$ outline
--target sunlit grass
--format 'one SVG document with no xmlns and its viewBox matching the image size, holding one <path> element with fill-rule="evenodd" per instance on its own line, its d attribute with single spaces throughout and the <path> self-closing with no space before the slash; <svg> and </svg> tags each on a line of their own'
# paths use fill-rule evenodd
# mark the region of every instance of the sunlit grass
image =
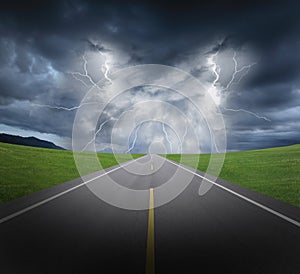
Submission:
<svg viewBox="0 0 300 274">
<path fill-rule="evenodd" d="M 17 198 L 67 181 L 80 177 L 80 176 L 76 168 L 72 152 L 70 151 L 36 148 L 32 147 L 0 143 L 0 202 L 3 202 Z M 98 153 L 98 157 L 103 168 L 107 168 L 119 164 L 112 153 Z M 125 154 L 123 155 L 118 155 L 118 159 L 119 163 L 135 158 L 142 156 L 141 154 L 129 155 L 131 154 Z M 91 173 L 99 170 L 99 165 L 89 165 L 87 173 Z"/>
<path fill-rule="evenodd" d="M 292 146 L 257 150 L 238 152 L 234 152 L 226 153 L 226 156 L 223 168 L 219 176 L 224 179 L 237 184 L 294 205 L 296 206 L 300 206 L 300 145 L 294 145 Z M 207 168 L 210 157 L 211 156 L 203 153 L 200 158 L 198 169 L 205 172 Z M 170 160 L 179 161 L 181 155 L 166 155 Z M 187 155 L 191 160 L 199 155 Z M 189 165 L 189 158 L 183 164 Z"/>
</svg>

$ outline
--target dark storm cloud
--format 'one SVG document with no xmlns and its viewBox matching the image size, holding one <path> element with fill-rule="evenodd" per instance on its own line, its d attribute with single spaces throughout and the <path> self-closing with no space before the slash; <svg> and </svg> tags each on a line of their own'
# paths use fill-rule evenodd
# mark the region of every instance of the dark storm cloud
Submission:
<svg viewBox="0 0 300 274">
<path fill-rule="evenodd" d="M 200 45 L 219 36 L 228 36 L 231 45 L 238 47 L 246 41 L 250 41 L 264 48 L 270 48 L 270 44 L 277 44 L 279 39 L 282 39 L 298 32 L 299 23 L 297 1 L 286 1 L 283 5 L 282 1 L 214 1 L 210 3 L 184 3 L 174 1 L 157 3 L 138 1 L 33 1 L 17 4 L 13 1 L 1 8 L 2 31 L 6 34 L 18 39 L 23 44 L 26 39 L 33 39 L 33 44 L 46 56 L 50 58 L 61 58 L 66 54 L 66 50 L 70 49 L 68 42 L 74 42 L 80 38 L 84 39 L 93 35 L 100 34 L 104 39 L 115 43 L 122 47 L 129 48 L 134 47 L 139 50 L 143 50 L 144 58 L 148 61 L 152 60 L 161 63 L 173 63 L 175 58 L 182 58 Z M 111 30 L 114 28 L 118 29 L 115 33 Z"/>
<path fill-rule="evenodd" d="M 192 54 L 194 50 L 220 36 L 228 37 L 226 42 L 228 46 L 239 47 L 249 40 L 262 50 L 268 50 L 278 44 L 280 40 L 298 33 L 299 26 L 297 1 L 286 1 L 283 6 L 282 1 L 237 1 L 215 1 L 211 3 L 188 3 L 184 6 L 182 2 L 163 2 L 159 4 L 139 1 L 48 1 L 31 1 L 17 4 L 13 1 L 1 9 L 1 27 L 4 35 L 15 39 L 18 44 L 29 44 L 42 55 L 52 60 L 65 59 L 74 48 L 74 44 L 78 44 L 80 39 L 85 39 L 94 35 L 100 35 L 106 40 L 128 50 L 133 49 L 132 56 L 134 60 L 146 62 L 171 64 Z"/>
<path fill-rule="evenodd" d="M 266 122 L 247 115 L 228 115 L 230 130 L 240 137 L 229 142 L 229 147 L 234 148 L 234 143 L 244 143 L 243 148 L 249 147 L 252 139 L 244 142 L 244 131 L 253 128 L 271 128 L 276 131 L 277 123 L 289 125 L 291 133 L 287 132 L 284 138 L 274 137 L 274 142 L 283 144 L 296 141 L 298 129 L 288 122 L 294 117 L 287 117 L 283 120 L 276 116 L 276 112 L 299 106 L 299 98 L 300 50 L 300 24 L 299 13 L 300 5 L 298 1 L 209 1 L 205 2 L 145 1 L 13 1 L 3 3 L 0 12 L 0 87 L 1 123 L 43 132 L 55 133 L 61 136 L 70 136 L 72 121 L 75 112 L 63 113 L 57 110 L 40 108 L 16 103 L 29 101 L 35 103 L 71 106 L 79 104 L 81 93 L 76 93 L 72 84 L 61 84 L 50 69 L 66 74 L 70 70 L 75 59 L 80 57 L 86 49 L 93 50 L 112 51 L 104 46 L 101 41 L 110 43 L 115 50 L 119 50 L 129 55 L 129 64 L 154 63 L 175 65 L 194 56 L 201 47 L 210 48 L 205 54 L 228 49 L 238 50 L 246 44 L 251 44 L 260 59 L 253 72 L 246 80 L 243 91 L 232 89 L 226 101 L 227 106 L 247 109 L 268 115 L 273 119 L 266 127 Z M 207 72 L 207 68 L 201 64 L 199 68 L 191 67 L 190 70 L 194 76 Z"/>
</svg>

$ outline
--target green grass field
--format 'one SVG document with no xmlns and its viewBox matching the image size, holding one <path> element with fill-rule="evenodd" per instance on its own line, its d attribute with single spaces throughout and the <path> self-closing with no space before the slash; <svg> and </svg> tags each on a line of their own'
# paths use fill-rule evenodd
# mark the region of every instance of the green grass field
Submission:
<svg viewBox="0 0 300 274">
<path fill-rule="evenodd" d="M 258 150 L 226 153 L 226 156 L 223 168 L 219 176 L 220 177 L 226 180 L 275 198 L 299 207 L 300 205 L 300 145 L 294 145 L 292 146 L 282 147 Z M 203 154 L 200 159 L 198 169 L 205 172 L 207 168 L 210 157 L 211 156 Z M 166 155 L 171 160 L 180 161 L 180 155 Z M 191 160 L 199 155 L 188 155 Z M 189 159 L 183 164 L 189 165 Z"/>
<path fill-rule="evenodd" d="M 72 151 L 63 151 L 50 149 L 46 149 L 0 143 L 0 203 L 8 201 L 58 184 L 80 177 L 75 165 Z M 113 154 L 107 153 L 98 153 L 98 157 L 104 169 L 118 164 Z M 137 158 L 143 155 L 139 154 L 131 155 L 127 154 L 118 155 L 119 162 L 124 162 L 129 160 L 132 158 L 130 157 Z M 99 166 L 89 166 L 87 173 L 91 173 L 99 170 Z"/>
<path fill-rule="evenodd" d="M 222 171 L 219 176 L 224 179 L 291 204 L 300 206 L 300 145 L 293 146 L 249 151 L 227 153 Z M 80 177 L 76 168 L 72 152 L 37 148 L 0 143 L 0 202 L 8 201 L 31 193 L 46 188 Z M 116 165 L 117 161 L 112 153 L 99 153 L 98 156 L 103 167 L 105 168 Z M 203 154 L 200 158 L 198 169 L 205 172 L 211 155 Z M 118 155 L 119 162 L 124 162 L 132 159 L 130 154 Z M 86 174 L 99 170 L 99 166 L 93 166 L 89 165 Z M 170 159 L 176 161 L 180 161 L 180 155 L 166 155 Z M 184 164 L 189 165 L 189 160 L 199 157 L 197 155 L 188 155 L 188 158 Z M 134 159 L 142 156 L 142 154 L 131 155 Z"/>
</svg>

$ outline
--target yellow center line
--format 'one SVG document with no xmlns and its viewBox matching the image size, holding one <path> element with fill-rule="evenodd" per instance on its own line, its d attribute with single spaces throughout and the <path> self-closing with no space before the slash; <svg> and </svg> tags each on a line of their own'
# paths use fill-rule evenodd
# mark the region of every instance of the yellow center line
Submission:
<svg viewBox="0 0 300 274">
<path fill-rule="evenodd" d="M 153 188 L 150 188 L 149 206 L 148 225 L 147 247 L 146 266 L 146 274 L 154 274 L 155 272 L 155 262 L 154 237 L 154 193 Z"/>
</svg>

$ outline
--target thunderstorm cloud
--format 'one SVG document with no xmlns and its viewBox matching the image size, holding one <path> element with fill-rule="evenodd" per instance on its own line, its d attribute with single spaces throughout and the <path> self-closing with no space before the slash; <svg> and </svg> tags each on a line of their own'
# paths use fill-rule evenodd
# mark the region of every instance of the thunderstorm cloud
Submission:
<svg viewBox="0 0 300 274">
<path fill-rule="evenodd" d="M 146 64 L 160 64 L 176 67 L 196 77 L 211 96 L 222 113 L 226 129 L 228 150 L 241 150 L 294 144 L 300 142 L 300 1 L 199 1 L 195 2 L 173 1 L 79 1 L 17 1 L 11 0 L 2 5 L 0 13 L 0 128 L 2 132 L 24 135 L 32 135 L 52 141 L 70 150 L 74 117 L 82 99 L 99 80 L 107 78 L 107 86 L 113 73 L 131 66 Z M 105 122 L 96 138 L 97 149 L 110 151 L 112 147 L 112 133 L 115 121 L 134 105 L 144 101 L 164 101 L 182 111 L 188 118 L 201 144 L 200 151 L 210 151 L 210 145 L 206 126 L 201 117 L 196 117 L 188 101 L 179 94 L 168 89 L 143 86 L 126 91 L 108 105 L 99 120 L 96 130 Z M 140 126 L 138 133 L 125 134 L 127 125 L 125 120 L 114 129 L 119 133 L 113 143 L 121 153 L 132 147 L 132 152 L 146 152 L 152 141 L 162 142 L 169 152 L 176 152 L 175 148 L 181 148 L 180 139 L 170 127 L 163 128 L 159 122 L 145 123 Z M 164 107 L 149 103 L 148 105 L 137 105 L 134 113 L 136 121 L 155 112 L 168 120 L 172 116 Z M 196 152 L 192 137 L 178 118 L 181 128 L 179 135 L 186 140 L 182 150 L 188 153 Z M 99 100 L 105 97 L 105 86 L 99 88 Z M 195 91 L 194 96 L 202 96 Z"/>
</svg>

